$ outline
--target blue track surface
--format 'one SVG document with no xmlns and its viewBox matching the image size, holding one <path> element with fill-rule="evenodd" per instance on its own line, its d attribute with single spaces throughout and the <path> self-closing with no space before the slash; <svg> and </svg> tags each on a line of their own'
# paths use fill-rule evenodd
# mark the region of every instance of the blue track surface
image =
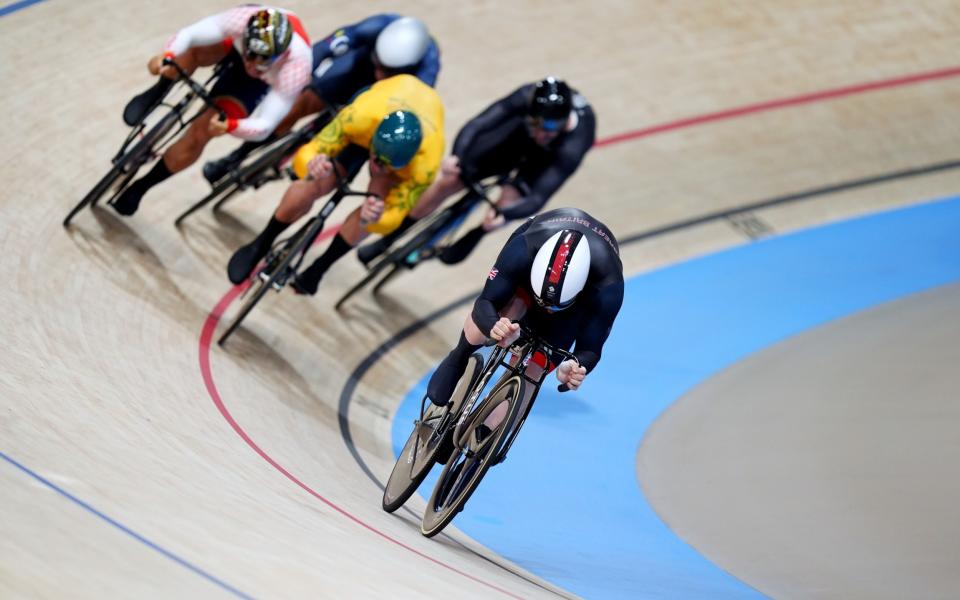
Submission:
<svg viewBox="0 0 960 600">
<path fill-rule="evenodd" d="M 587 598 L 760 598 L 760 594 L 715 566 L 671 533 L 647 504 L 636 479 L 636 453 L 646 428 L 679 396 L 741 358 L 805 330 L 891 300 L 960 280 L 960 198 L 951 198 L 765 240 L 647 274 L 628 281 L 626 299 L 600 366 L 589 378 L 582 393 L 561 395 L 546 386 L 506 463 L 492 469 L 454 524 L 473 538 L 547 580 Z M 393 422 L 394 452 L 398 452 L 417 413 L 429 374 L 407 395 Z M 420 490 L 428 495 L 438 468 Z"/>
</svg>

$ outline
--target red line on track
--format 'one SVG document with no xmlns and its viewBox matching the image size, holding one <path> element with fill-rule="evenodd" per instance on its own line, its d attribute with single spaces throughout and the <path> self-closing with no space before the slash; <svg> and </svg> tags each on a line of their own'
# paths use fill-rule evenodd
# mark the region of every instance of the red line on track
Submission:
<svg viewBox="0 0 960 600">
<path fill-rule="evenodd" d="M 343 516 L 371 532 L 398 546 L 442 567 L 512 598 L 521 598 L 504 589 L 476 577 L 428 555 L 400 541 L 365 522 L 319 493 L 296 477 L 277 462 L 253 440 L 233 417 L 221 397 L 213 377 L 210 360 L 210 350 L 214 332 L 221 317 L 228 307 L 244 290 L 247 284 L 234 286 L 216 305 L 205 320 L 199 339 L 199 364 L 204 383 L 209 394 L 220 413 L 244 442 L 268 463 L 295 484 Z M 326 239 L 335 234 L 339 226 L 321 232 L 318 240 Z"/>
<path fill-rule="evenodd" d="M 960 66 L 895 78 L 841 87 L 719 111 L 611 136 L 596 141 L 595 146 L 601 147 L 702 124 L 744 116 L 777 109 L 823 101 L 863 93 L 960 76 Z M 295 484 L 343 516 L 384 539 L 446 569 L 513 598 L 520 598 L 504 589 L 471 575 L 405 544 L 368 524 L 323 496 L 301 481 L 273 459 L 255 443 L 231 415 L 220 396 L 213 378 L 210 362 L 210 345 L 216 325 L 227 308 L 243 291 L 243 286 L 235 286 L 219 301 L 208 316 L 201 331 L 199 342 L 199 366 L 206 388 L 218 410 L 238 435 L 263 459 Z M 339 224 L 318 236 L 318 241 L 332 237 L 339 228 Z"/>
<path fill-rule="evenodd" d="M 729 119 L 772 110 L 838 98 L 868 92 L 960 76 L 960 66 L 923 73 L 842 87 L 796 96 L 743 106 L 666 123 L 611 136 L 596 141 L 595 146 L 600 147 L 711 122 Z"/>
</svg>

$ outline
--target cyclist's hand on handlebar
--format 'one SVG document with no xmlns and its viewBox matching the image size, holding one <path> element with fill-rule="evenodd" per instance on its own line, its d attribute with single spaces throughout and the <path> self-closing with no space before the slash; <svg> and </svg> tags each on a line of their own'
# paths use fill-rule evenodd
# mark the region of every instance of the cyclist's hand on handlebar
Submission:
<svg viewBox="0 0 960 600">
<path fill-rule="evenodd" d="M 441 166 L 441 176 L 451 178 L 456 178 L 460 176 L 461 172 L 458 156 L 452 155 L 442 160 Z"/>
<path fill-rule="evenodd" d="M 492 231 L 500 227 L 506 223 L 506 220 L 500 212 L 493 208 L 490 208 L 485 216 L 482 226 L 486 232 Z"/>
<path fill-rule="evenodd" d="M 176 79 L 178 75 L 176 69 L 172 66 L 164 66 L 163 62 L 167 55 L 165 54 L 159 54 L 151 57 L 148 62 L 148 70 L 153 75 L 161 75 L 170 79 Z"/>
<path fill-rule="evenodd" d="M 572 390 L 577 390 L 583 382 L 586 376 L 586 368 L 578 365 L 576 361 L 568 359 L 562 362 L 559 366 L 556 371 L 558 381 Z"/>
<path fill-rule="evenodd" d="M 360 212 L 360 219 L 362 226 L 379 221 L 384 211 L 384 201 L 380 198 L 376 196 L 367 196 L 362 204 Z"/>
<path fill-rule="evenodd" d="M 501 317 L 494 325 L 490 333 L 490 337 L 497 342 L 499 346 L 505 348 L 509 346 L 519 338 L 520 334 L 520 324 L 511 322 L 507 317 Z"/>
<path fill-rule="evenodd" d="M 307 166 L 308 175 L 308 179 L 323 179 L 328 177 L 332 174 L 334 166 L 332 162 L 327 156 L 326 154 L 318 154 L 310 160 Z"/>
<path fill-rule="evenodd" d="M 208 122 L 208 132 L 211 136 L 216 137 L 226 134 L 228 131 L 229 126 L 226 118 L 221 115 L 217 115 Z"/>
</svg>

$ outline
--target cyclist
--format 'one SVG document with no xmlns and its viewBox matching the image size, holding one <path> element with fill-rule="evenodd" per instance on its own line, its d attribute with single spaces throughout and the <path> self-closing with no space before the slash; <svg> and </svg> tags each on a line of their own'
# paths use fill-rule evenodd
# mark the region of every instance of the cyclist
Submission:
<svg viewBox="0 0 960 600">
<path fill-rule="evenodd" d="M 151 57 L 147 70 L 160 77 L 156 84 L 130 101 L 124 110 L 123 119 L 129 125 L 134 125 L 161 100 L 178 75 L 172 66 L 161 66 L 165 57 L 170 57 L 190 74 L 198 67 L 218 64 L 222 70 L 210 93 L 227 118 L 222 120 L 211 107 L 205 110 L 169 148 L 148 174 L 136 181 L 119 196 L 113 206 L 122 215 L 134 215 L 146 190 L 195 163 L 211 138 L 228 133 L 240 138 L 252 140 L 263 139 L 277 126 L 293 105 L 301 89 L 309 82 L 312 60 L 309 39 L 298 18 L 289 11 L 257 5 L 244 5 L 205 18 L 181 30 L 166 43 L 164 53 Z"/>
<path fill-rule="evenodd" d="M 466 182 L 474 182 L 496 175 L 501 177 L 501 191 L 496 210 L 490 209 L 483 223 L 440 252 L 439 259 L 448 264 L 457 263 L 465 259 L 485 234 L 502 226 L 508 221 L 530 216 L 540 210 L 575 171 L 594 142 L 596 123 L 593 110 L 584 98 L 562 80 L 548 77 L 540 81 L 524 85 L 491 105 L 464 126 L 455 140 L 452 155 L 443 161 L 441 174 L 404 221 L 392 234 L 358 249 L 358 256 L 365 265 L 388 248 L 394 240 L 419 219 L 431 213 L 448 197 L 464 189 Z"/>
<path fill-rule="evenodd" d="M 574 208 L 562 208 L 549 211 L 529 219 L 511 235 L 489 273 L 485 286 L 466 319 L 457 345 L 441 363 L 429 381 L 427 395 L 433 403 L 442 406 L 446 404 L 465 369 L 469 356 L 490 338 L 505 348 L 518 339 L 520 326 L 511 320 L 520 319 L 530 329 L 553 346 L 565 349 L 576 343 L 574 354 L 580 362 L 565 360 L 557 368 L 557 380 L 576 390 L 599 362 L 602 349 L 623 301 L 624 284 L 617 240 L 608 228 L 585 212 Z M 533 377 L 539 377 L 538 368 L 554 368 L 545 361 L 531 368 Z M 485 422 L 491 429 L 496 424 Z"/>
<path fill-rule="evenodd" d="M 326 107 L 338 108 L 346 105 L 357 92 L 377 81 L 401 73 L 411 73 L 429 86 L 434 87 L 440 67 L 439 49 L 423 22 L 415 18 L 386 13 L 371 16 L 357 23 L 340 28 L 313 46 L 313 80 L 299 95 L 292 109 L 276 128 L 271 136 L 261 141 L 247 141 L 227 156 L 206 163 L 203 168 L 204 177 L 213 185 L 237 166 L 255 149 L 286 133 L 301 118 L 321 112 Z"/>
<path fill-rule="evenodd" d="M 333 190 L 336 184 L 335 167 L 340 175 L 353 176 L 368 159 L 370 173 L 369 196 L 344 222 L 325 253 L 291 282 L 296 292 L 313 295 L 327 269 L 371 232 L 385 234 L 396 228 L 435 177 L 441 161 L 444 143 L 444 107 L 436 91 L 412 75 L 402 74 L 375 83 L 347 106 L 312 140 L 299 149 L 293 160 L 293 168 L 300 180 L 293 182 L 285 193 L 278 208 L 264 229 L 253 241 L 237 250 L 228 263 L 228 278 L 235 284 L 242 282 L 267 253 L 276 237 L 291 224 L 309 211 L 315 200 Z"/>
</svg>

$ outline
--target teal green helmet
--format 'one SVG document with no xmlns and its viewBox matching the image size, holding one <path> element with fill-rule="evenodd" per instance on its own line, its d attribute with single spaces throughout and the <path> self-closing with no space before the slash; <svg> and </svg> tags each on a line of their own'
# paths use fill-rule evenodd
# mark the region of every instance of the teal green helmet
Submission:
<svg viewBox="0 0 960 600">
<path fill-rule="evenodd" d="M 405 166 L 412 160 L 419 148 L 423 137 L 419 119 L 413 112 L 398 110 L 386 115 L 377 128 L 372 140 L 371 146 L 375 159 L 385 165 L 395 169 L 399 169 Z"/>
</svg>

